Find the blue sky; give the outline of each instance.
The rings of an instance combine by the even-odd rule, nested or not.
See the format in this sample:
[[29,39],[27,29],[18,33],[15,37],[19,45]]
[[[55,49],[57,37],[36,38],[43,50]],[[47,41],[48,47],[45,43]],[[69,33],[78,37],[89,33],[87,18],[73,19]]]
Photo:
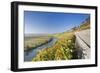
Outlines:
[[89,14],[85,14],[73,13],[66,13],[52,12],[45,12],[31,11],[24,11],[24,20],[25,30],[25,34],[49,34],[60,33],[68,30],[72,28],[73,27],[80,25],[85,19],[89,17]]

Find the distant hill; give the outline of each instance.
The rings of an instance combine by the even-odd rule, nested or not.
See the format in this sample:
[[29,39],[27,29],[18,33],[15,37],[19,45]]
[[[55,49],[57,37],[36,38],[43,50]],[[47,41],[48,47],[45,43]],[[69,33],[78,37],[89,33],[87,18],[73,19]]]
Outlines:
[[80,26],[73,27],[71,30],[74,31],[79,31],[77,30],[81,31],[80,30],[90,29],[90,17],[88,18],[84,21],[82,22]]
[[89,18],[84,21],[86,22],[84,22],[80,25],[79,30],[90,29],[90,18]]

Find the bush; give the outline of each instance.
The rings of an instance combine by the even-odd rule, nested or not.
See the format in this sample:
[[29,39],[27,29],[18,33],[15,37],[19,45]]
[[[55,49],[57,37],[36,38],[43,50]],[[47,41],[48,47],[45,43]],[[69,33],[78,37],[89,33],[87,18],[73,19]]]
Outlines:
[[75,37],[73,32],[71,33],[64,33],[56,36],[54,37],[58,39],[58,40],[55,44],[55,45],[49,48],[47,48],[43,50],[40,51],[34,59],[33,57],[33,61],[44,61],[57,60],[69,60],[73,58],[73,52],[75,49]]

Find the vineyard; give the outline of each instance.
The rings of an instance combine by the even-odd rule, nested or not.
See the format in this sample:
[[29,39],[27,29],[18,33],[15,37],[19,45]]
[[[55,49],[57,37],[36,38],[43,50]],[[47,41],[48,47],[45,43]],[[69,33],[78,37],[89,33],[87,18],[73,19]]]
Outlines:
[[74,32],[63,32],[65,33],[56,34],[53,36],[59,40],[55,43],[55,45],[51,47],[40,51],[36,57],[32,59],[34,60],[32,61],[42,61],[55,60],[69,60],[73,58],[74,58],[73,53],[75,49],[75,39]]

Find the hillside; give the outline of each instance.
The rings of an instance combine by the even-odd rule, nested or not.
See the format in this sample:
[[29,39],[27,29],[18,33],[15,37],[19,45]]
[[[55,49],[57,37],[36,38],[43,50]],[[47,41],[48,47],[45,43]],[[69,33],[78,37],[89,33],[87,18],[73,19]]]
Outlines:
[[73,32],[65,32],[67,33],[57,34],[53,36],[58,39],[58,40],[54,46],[50,47],[40,51],[38,55],[37,54],[36,58],[33,58],[33,61],[42,61],[55,60],[61,60],[72,59],[73,58],[73,54],[72,56],[73,52],[74,48],[75,49],[74,47],[75,43],[74,45],[75,41],[75,37]]
[[82,23],[80,26],[75,27],[70,30],[72,31],[62,32],[64,33],[53,34],[52,36],[58,39],[54,46],[52,46],[43,50],[40,51],[34,59],[33,57],[33,61],[41,61],[56,60],[67,60],[74,59],[78,59],[77,56],[77,54],[75,52],[77,48],[75,48],[75,42],[76,38],[74,33],[78,31],[89,29],[90,29],[90,18],[87,19],[83,22]]
[[83,23],[82,21],[81,25],[73,27],[71,30],[74,31],[79,31],[83,30],[90,29],[90,18],[87,18]]

